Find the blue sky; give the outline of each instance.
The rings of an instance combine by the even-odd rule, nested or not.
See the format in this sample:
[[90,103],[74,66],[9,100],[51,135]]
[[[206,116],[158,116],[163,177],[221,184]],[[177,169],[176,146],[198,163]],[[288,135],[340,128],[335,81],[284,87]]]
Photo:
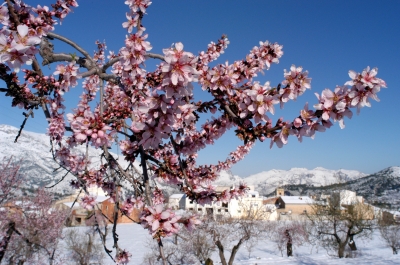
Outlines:
[[[160,1],[154,0],[143,21],[155,53],[162,53],[162,48],[170,47],[172,43],[183,42],[185,50],[196,53],[206,49],[208,42],[217,40],[223,34],[227,34],[231,44],[218,62],[240,60],[260,41],[278,42],[283,45],[284,54],[278,65],[274,65],[257,79],[262,83],[269,80],[274,86],[283,80],[283,69],[289,69],[292,64],[304,67],[312,78],[312,88],[296,101],[286,104],[284,110],[276,110],[273,120],[282,116],[287,120],[293,120],[307,101],[311,106],[317,102],[314,93],[343,84],[349,80],[348,70],[361,72],[366,66],[379,67],[379,77],[387,82],[388,87],[379,94],[380,102],[372,101],[372,108],[363,108],[359,116],[355,114],[351,120],[345,120],[346,128],[341,130],[338,124],[324,133],[317,134],[314,140],[306,138],[300,145],[295,138],[289,138],[289,144],[280,149],[276,147],[269,149],[269,141],[257,144],[246,158],[232,168],[232,172],[243,177],[262,171],[273,169],[289,169],[293,167],[304,167],[310,169],[320,166],[331,169],[353,169],[368,173],[373,173],[389,166],[400,166],[399,135],[400,94],[398,78],[400,70],[400,1],[394,1],[267,1],[192,1],[182,0]],[[55,32],[70,38],[92,53],[95,49],[95,40],[106,41],[109,50],[118,51],[123,43],[126,32],[121,25],[126,19],[125,14],[128,10],[121,0],[86,0],[77,2],[81,5],[57,27]],[[240,143],[231,132],[213,146],[199,153],[199,163],[214,163],[225,158]],[[19,126],[23,119],[21,110],[9,107],[12,103],[9,98],[0,97],[0,123]],[[45,133],[46,122],[38,110],[35,117],[27,122],[26,130]],[[66,96],[69,103],[66,109],[73,109],[82,90],[77,87]],[[72,49],[55,42],[56,51],[74,53]],[[28,4],[49,5],[52,1],[28,0]],[[153,60],[146,65],[150,71],[157,62]],[[200,98],[206,98],[198,88]],[[54,67],[48,71],[54,72]]]

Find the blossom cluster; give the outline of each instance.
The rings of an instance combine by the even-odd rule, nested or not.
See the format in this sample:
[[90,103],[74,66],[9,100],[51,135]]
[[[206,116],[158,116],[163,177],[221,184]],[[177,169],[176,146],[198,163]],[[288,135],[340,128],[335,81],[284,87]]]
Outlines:
[[294,135],[302,142],[302,136],[314,138],[316,131],[323,132],[332,126],[332,121],[338,122],[341,128],[345,128],[344,117],[351,118],[353,114],[350,108],[357,108],[358,114],[362,107],[366,106],[370,107],[369,97],[378,101],[377,93],[382,87],[386,87],[386,84],[383,80],[376,77],[378,70],[376,67],[371,70],[368,66],[361,74],[350,70],[349,75],[352,80],[348,81],[344,86],[337,86],[334,91],[326,88],[320,95],[317,93],[315,94],[319,103],[314,105],[315,111],[309,110],[307,103],[300,113],[300,116],[292,122],[282,122],[278,125],[281,129],[280,132],[275,134],[271,139],[271,147],[275,142],[279,148],[287,143],[287,139],[289,135]]
[[131,256],[132,256],[128,251],[124,250],[123,250],[119,252],[116,257],[116,263],[119,264],[127,264],[129,261]]
[[80,201],[80,205],[85,209],[89,210],[93,210],[96,204],[96,197],[95,197],[91,195],[85,195]]
[[[0,21],[4,26],[0,31],[0,63],[4,63],[11,67],[15,72],[19,72],[23,64],[31,65],[38,50],[35,46],[41,42],[40,38],[48,32],[54,30],[54,26],[56,22],[53,17],[64,18],[67,14],[71,12],[71,7],[77,7],[78,5],[75,0],[58,0],[51,11],[47,6],[41,7],[39,4],[36,9],[18,1],[13,4],[4,5],[0,6]],[[14,21],[14,17],[10,15],[10,9],[19,14],[20,21]]]
[[59,75],[59,81],[55,83],[55,85],[60,87],[59,93],[62,94],[69,91],[70,87],[74,87],[77,85],[78,75],[79,66],[75,65],[75,61],[66,65],[58,65],[56,68],[56,72],[55,70],[54,75]]
[[148,207],[144,209],[141,216],[141,220],[142,226],[149,230],[154,238],[159,238],[169,236],[179,231],[178,221],[181,217],[174,214],[176,213],[168,209],[164,210],[163,204],[159,204],[157,205]]

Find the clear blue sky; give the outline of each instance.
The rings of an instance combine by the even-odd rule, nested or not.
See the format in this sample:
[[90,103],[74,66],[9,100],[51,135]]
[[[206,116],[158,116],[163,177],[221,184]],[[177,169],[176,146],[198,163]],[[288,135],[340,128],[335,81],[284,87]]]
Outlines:
[[[311,106],[317,102],[313,92],[320,92],[325,88],[333,88],[349,80],[348,70],[361,72],[366,66],[379,67],[379,77],[385,80],[389,86],[378,95],[382,102],[372,101],[372,108],[363,108],[359,116],[354,115],[352,120],[345,120],[346,128],[342,130],[337,125],[323,133],[318,133],[314,140],[306,138],[300,145],[295,138],[289,138],[289,144],[280,149],[275,146],[269,150],[269,141],[257,144],[246,158],[232,169],[233,173],[244,177],[264,170],[303,167],[311,169],[319,166],[331,169],[353,169],[368,173],[373,173],[389,166],[400,166],[400,120],[400,94],[398,78],[400,74],[400,1],[394,1],[254,1],[192,1],[182,0],[160,1],[154,0],[143,21],[155,53],[162,53],[162,49],[176,42],[183,42],[185,50],[195,53],[205,50],[209,41],[215,41],[223,34],[227,34],[231,44],[218,62],[240,60],[260,41],[278,42],[283,45],[284,55],[279,63],[257,79],[262,83],[269,80],[274,86],[283,80],[283,69],[289,69],[292,64],[304,67],[312,78],[312,89],[296,101],[286,104],[284,111],[277,110],[273,119],[283,116],[286,120],[293,120],[307,101]],[[126,30],[120,25],[126,20],[125,14],[128,10],[121,0],[86,0],[77,2],[81,5],[54,31],[72,39],[89,51],[95,50],[95,40],[105,40],[109,49],[117,52],[123,43]],[[231,133],[200,154],[199,162],[214,163],[218,160],[224,160],[230,151],[234,150],[239,142]],[[23,119],[20,109],[10,108],[10,98],[0,97],[0,123],[19,126]],[[28,121],[26,129],[31,131],[45,132],[46,123],[38,111],[34,119]],[[77,86],[66,98],[74,104],[68,104],[66,108],[73,108],[81,91]],[[28,0],[28,5],[44,4],[49,5],[52,1]],[[56,43],[56,51],[73,52],[60,44]],[[155,61],[148,64],[149,71],[153,66]]]

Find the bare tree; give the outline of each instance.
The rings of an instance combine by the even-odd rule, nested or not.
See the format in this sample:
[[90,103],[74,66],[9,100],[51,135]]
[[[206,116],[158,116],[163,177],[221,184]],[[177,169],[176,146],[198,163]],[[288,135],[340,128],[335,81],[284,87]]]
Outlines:
[[308,233],[303,221],[291,220],[289,221],[280,221],[274,223],[272,241],[275,242],[283,257],[283,252],[286,248],[286,253],[288,257],[293,256],[293,246],[296,245],[298,246],[303,244],[308,241]]
[[254,247],[258,245],[259,241],[257,237],[254,237],[250,238],[247,242],[246,240],[245,247],[247,249],[248,253],[248,257],[250,260],[251,256],[252,251],[253,253]]
[[86,265],[93,264],[93,261],[100,265],[104,262],[102,262],[105,256],[102,250],[102,244],[100,243],[100,239],[96,238],[96,234],[97,235],[93,229],[88,229],[90,230],[80,232],[79,229],[67,229],[64,235],[64,240],[66,247],[69,251],[69,255],[70,259],[75,263],[73,264]]
[[378,228],[380,232],[380,234],[386,244],[392,249],[393,253],[394,254],[398,254],[398,250],[400,247],[400,225],[399,223],[394,221],[393,217],[391,215],[389,218],[385,218],[385,215],[380,215],[382,216],[378,223]]
[[[208,218],[205,222],[204,227],[200,228],[206,230],[210,235],[217,248],[221,263],[224,265],[232,265],[238,251],[242,245],[252,239],[257,241],[263,234],[262,225],[263,221],[251,214],[238,219],[227,217],[221,217],[218,221],[214,221],[212,218]],[[228,250],[229,255],[227,260],[225,254]]]
[[[199,265],[203,263],[197,259],[197,258],[194,254],[191,244],[184,239],[180,238],[179,241],[177,237],[176,240],[164,240],[163,243],[164,257],[165,261],[169,264],[188,264]],[[147,245],[149,252],[144,256],[142,264],[155,265],[163,264],[163,258],[160,253],[158,244],[153,240],[148,240]]]
[[318,202],[313,205],[313,211],[307,215],[309,219],[312,223],[316,230],[316,235],[324,248],[329,252],[334,250],[339,258],[345,257],[345,249],[348,244],[352,251],[357,250],[356,245],[354,240],[357,235],[358,238],[363,237],[368,237],[372,233],[373,223],[373,211],[372,206],[355,201],[351,204],[343,205],[339,196],[332,196],[328,202]]

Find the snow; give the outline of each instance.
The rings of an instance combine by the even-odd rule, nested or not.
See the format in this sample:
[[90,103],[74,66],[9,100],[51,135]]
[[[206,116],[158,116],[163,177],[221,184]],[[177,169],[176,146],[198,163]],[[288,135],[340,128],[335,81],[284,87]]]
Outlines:
[[285,170],[277,170],[277,169],[261,172],[247,177],[242,180],[247,184],[255,186],[257,191],[261,192],[263,194],[268,194],[274,191],[278,187],[288,184],[292,185],[303,184],[311,186],[323,186],[328,185],[342,181],[347,181],[357,179],[367,175],[363,173],[355,170],[346,170],[342,169],[338,170],[332,170],[319,167],[310,170],[303,168],[293,168],[287,171]]
[[110,198],[110,197],[99,195],[101,196],[97,196],[95,200],[97,202],[102,202]]
[[307,196],[281,196],[281,199],[287,204],[312,204],[315,202],[312,199]]
[[74,202],[66,202],[64,203],[63,204],[71,208],[73,205],[75,209],[76,208],[79,208],[80,206],[81,205],[77,202],[76,201],[74,205]]
[[[393,255],[391,249],[385,245],[380,236],[378,231],[375,231],[370,239],[359,240],[355,239],[358,249],[353,258],[345,258],[341,259],[328,255],[326,251],[321,247],[305,245],[297,247],[295,245],[293,250],[294,256],[289,258],[284,256],[283,258],[273,241],[267,239],[259,242],[250,255],[244,246],[240,248],[236,256],[234,264],[253,265],[269,264],[296,265],[339,265],[343,264],[358,265],[391,265],[400,264],[400,255]],[[132,254],[129,264],[143,264],[143,258],[148,251],[146,246],[151,238],[147,231],[137,224],[118,224],[117,231],[119,235],[119,246]],[[218,253],[214,251],[212,258],[215,264],[220,264],[219,261]],[[108,256],[104,260],[104,265],[109,265],[114,264]],[[110,234],[107,241],[108,248],[112,250],[112,240]],[[77,229],[87,229],[81,227]],[[74,228],[65,228],[69,230]]]
[[173,199],[180,199],[185,195],[183,194],[173,194],[168,198]]

